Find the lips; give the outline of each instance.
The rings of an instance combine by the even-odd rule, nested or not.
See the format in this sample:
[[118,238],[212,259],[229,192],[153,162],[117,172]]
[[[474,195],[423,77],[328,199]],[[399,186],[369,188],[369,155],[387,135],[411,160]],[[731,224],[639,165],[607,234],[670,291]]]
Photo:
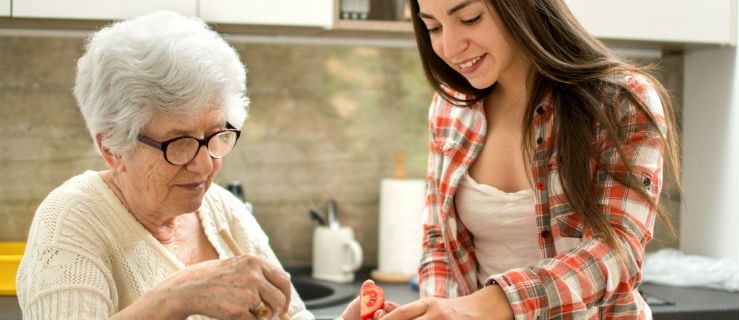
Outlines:
[[484,61],[485,55],[482,55],[465,61],[461,63],[456,64],[458,71],[463,74],[466,74],[474,72],[482,63]]
[[177,184],[177,186],[188,189],[192,189],[195,190],[204,188],[205,184],[205,182],[192,182],[194,183],[189,183]]

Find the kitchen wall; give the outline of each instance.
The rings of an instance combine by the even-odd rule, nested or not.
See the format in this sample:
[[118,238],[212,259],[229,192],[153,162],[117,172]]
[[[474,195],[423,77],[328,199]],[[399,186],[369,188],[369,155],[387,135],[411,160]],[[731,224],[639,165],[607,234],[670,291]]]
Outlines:
[[[234,44],[249,68],[247,84],[252,105],[242,138],[235,151],[226,158],[217,182],[223,185],[239,180],[244,187],[246,198],[254,204],[255,214],[270,237],[273,247],[285,265],[310,266],[313,225],[308,216],[311,199],[322,205],[330,198],[336,199],[341,222],[353,227],[365,253],[365,265],[377,264],[379,181],[393,176],[396,154],[406,154],[406,171],[409,178],[423,178],[425,174],[427,135],[426,124],[427,106],[431,96],[419,65],[415,49],[355,46],[297,44],[239,43]],[[83,37],[0,36],[0,177],[0,241],[23,241],[37,206],[46,194],[68,178],[89,169],[101,170],[105,164],[95,152],[71,93],[74,77],[75,61],[81,53]],[[659,76],[678,98],[682,94],[682,54],[670,54],[661,59],[650,57],[637,59],[640,63],[662,62]],[[657,242],[650,243],[650,250],[665,246],[677,246],[657,223]],[[669,212],[674,212],[674,223],[678,224],[679,198],[664,202]],[[667,187],[667,193],[676,193],[674,187]]]
[[733,261],[739,269],[739,236],[736,231],[739,226],[739,218],[736,201],[739,194],[739,129],[739,52],[736,47],[694,49],[685,55],[685,92],[684,153],[683,179],[686,191],[685,204],[682,208],[681,219],[684,223],[681,231],[680,248],[686,253]]

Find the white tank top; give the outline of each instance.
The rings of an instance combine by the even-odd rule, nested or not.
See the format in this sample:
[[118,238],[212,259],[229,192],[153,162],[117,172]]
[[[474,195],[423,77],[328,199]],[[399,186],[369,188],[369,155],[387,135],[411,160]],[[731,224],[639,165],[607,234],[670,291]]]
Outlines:
[[485,283],[488,277],[518,267],[531,265],[540,259],[534,203],[533,189],[529,189],[508,193],[491,186],[477,183],[467,172],[462,180],[455,196],[456,212],[461,220],[474,237],[475,252],[479,266],[478,278],[481,283]]

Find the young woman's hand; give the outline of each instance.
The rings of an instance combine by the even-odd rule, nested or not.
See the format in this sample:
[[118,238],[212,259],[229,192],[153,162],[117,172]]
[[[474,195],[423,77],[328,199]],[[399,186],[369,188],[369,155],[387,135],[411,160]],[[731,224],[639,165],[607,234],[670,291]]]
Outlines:
[[486,287],[470,295],[452,299],[434,298],[425,298],[412,303],[401,306],[381,318],[383,320],[429,319],[462,319],[460,320],[470,319],[503,320],[514,319],[512,310],[506,295],[500,287],[495,285]]

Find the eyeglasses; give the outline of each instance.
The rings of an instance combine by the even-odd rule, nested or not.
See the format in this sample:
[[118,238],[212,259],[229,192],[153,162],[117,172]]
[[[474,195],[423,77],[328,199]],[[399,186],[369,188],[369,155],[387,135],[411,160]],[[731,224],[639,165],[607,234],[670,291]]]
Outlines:
[[209,136],[203,139],[187,136],[178,137],[161,142],[155,140],[140,134],[138,136],[138,141],[150,146],[161,150],[166,161],[174,165],[183,165],[192,161],[196,156],[202,146],[206,146],[208,153],[212,158],[217,159],[221,158],[230,152],[236,144],[241,132],[228,123],[226,129],[216,132]]

